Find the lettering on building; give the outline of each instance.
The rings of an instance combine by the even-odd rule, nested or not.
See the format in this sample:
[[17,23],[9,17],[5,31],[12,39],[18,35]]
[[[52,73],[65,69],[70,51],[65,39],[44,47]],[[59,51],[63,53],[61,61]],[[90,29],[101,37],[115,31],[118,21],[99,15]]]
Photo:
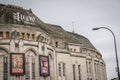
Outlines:
[[13,20],[15,20],[20,23],[31,25],[35,25],[35,17],[31,16],[29,16],[22,14],[19,12],[14,12],[13,15]]

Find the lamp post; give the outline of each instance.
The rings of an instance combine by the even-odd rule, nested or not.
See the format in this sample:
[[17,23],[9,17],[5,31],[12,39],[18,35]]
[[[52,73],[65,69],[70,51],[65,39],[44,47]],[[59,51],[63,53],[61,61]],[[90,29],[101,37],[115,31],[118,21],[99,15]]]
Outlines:
[[114,40],[115,51],[116,61],[118,73],[118,80],[120,80],[120,76],[119,67],[118,56],[117,52],[116,39],[114,34],[111,29],[110,29],[106,27],[99,27],[97,28],[93,28],[93,30],[106,29],[110,31],[112,33]]

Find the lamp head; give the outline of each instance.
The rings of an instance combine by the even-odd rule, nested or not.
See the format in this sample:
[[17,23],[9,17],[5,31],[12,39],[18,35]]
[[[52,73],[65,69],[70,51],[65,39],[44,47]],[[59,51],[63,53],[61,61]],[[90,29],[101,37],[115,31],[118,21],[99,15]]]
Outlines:
[[93,28],[93,30],[97,30],[101,28]]

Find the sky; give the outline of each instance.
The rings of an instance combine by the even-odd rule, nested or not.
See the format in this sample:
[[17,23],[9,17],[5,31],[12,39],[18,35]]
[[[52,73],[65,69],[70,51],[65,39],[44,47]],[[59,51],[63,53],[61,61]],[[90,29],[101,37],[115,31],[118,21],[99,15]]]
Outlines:
[[[74,27],[74,29],[75,33],[83,35],[89,39],[90,41],[102,55],[105,62],[106,63],[107,75],[108,80],[109,80],[112,78],[117,76],[117,74],[115,70],[116,66],[116,62],[114,46],[113,37],[110,31],[106,30],[107,29],[102,29],[95,31],[92,30],[92,28],[97,27],[107,27],[113,31],[116,37],[117,48],[118,56],[119,61],[120,59],[120,0],[0,0],[0,3],[7,4],[11,4],[21,6],[26,9],[30,9],[31,8],[34,14],[40,18],[40,19],[46,23],[61,25],[64,30],[72,32]],[[120,64],[120,61],[119,62]]]

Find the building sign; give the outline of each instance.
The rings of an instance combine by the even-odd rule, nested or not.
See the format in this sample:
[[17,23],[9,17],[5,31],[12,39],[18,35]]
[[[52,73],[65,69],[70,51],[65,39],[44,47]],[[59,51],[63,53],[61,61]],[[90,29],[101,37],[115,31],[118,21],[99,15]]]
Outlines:
[[24,75],[25,73],[25,67],[24,60],[25,62],[24,58],[24,54],[20,53],[11,53],[10,56],[10,71],[11,75]]
[[1,16],[4,15],[3,17],[4,17],[3,21],[7,24],[17,24],[26,25],[35,26],[36,21],[35,23],[36,18],[34,14],[32,12],[30,8],[30,10],[26,10],[18,6],[11,5],[7,5],[2,11],[1,15],[0,13]]
[[49,68],[49,57],[48,56],[44,56],[40,55],[39,59],[40,67],[40,75],[46,77],[50,75]]
[[35,17],[27,15],[25,15],[19,12],[14,12],[13,15],[13,19],[17,21],[19,23],[31,25],[35,25]]

